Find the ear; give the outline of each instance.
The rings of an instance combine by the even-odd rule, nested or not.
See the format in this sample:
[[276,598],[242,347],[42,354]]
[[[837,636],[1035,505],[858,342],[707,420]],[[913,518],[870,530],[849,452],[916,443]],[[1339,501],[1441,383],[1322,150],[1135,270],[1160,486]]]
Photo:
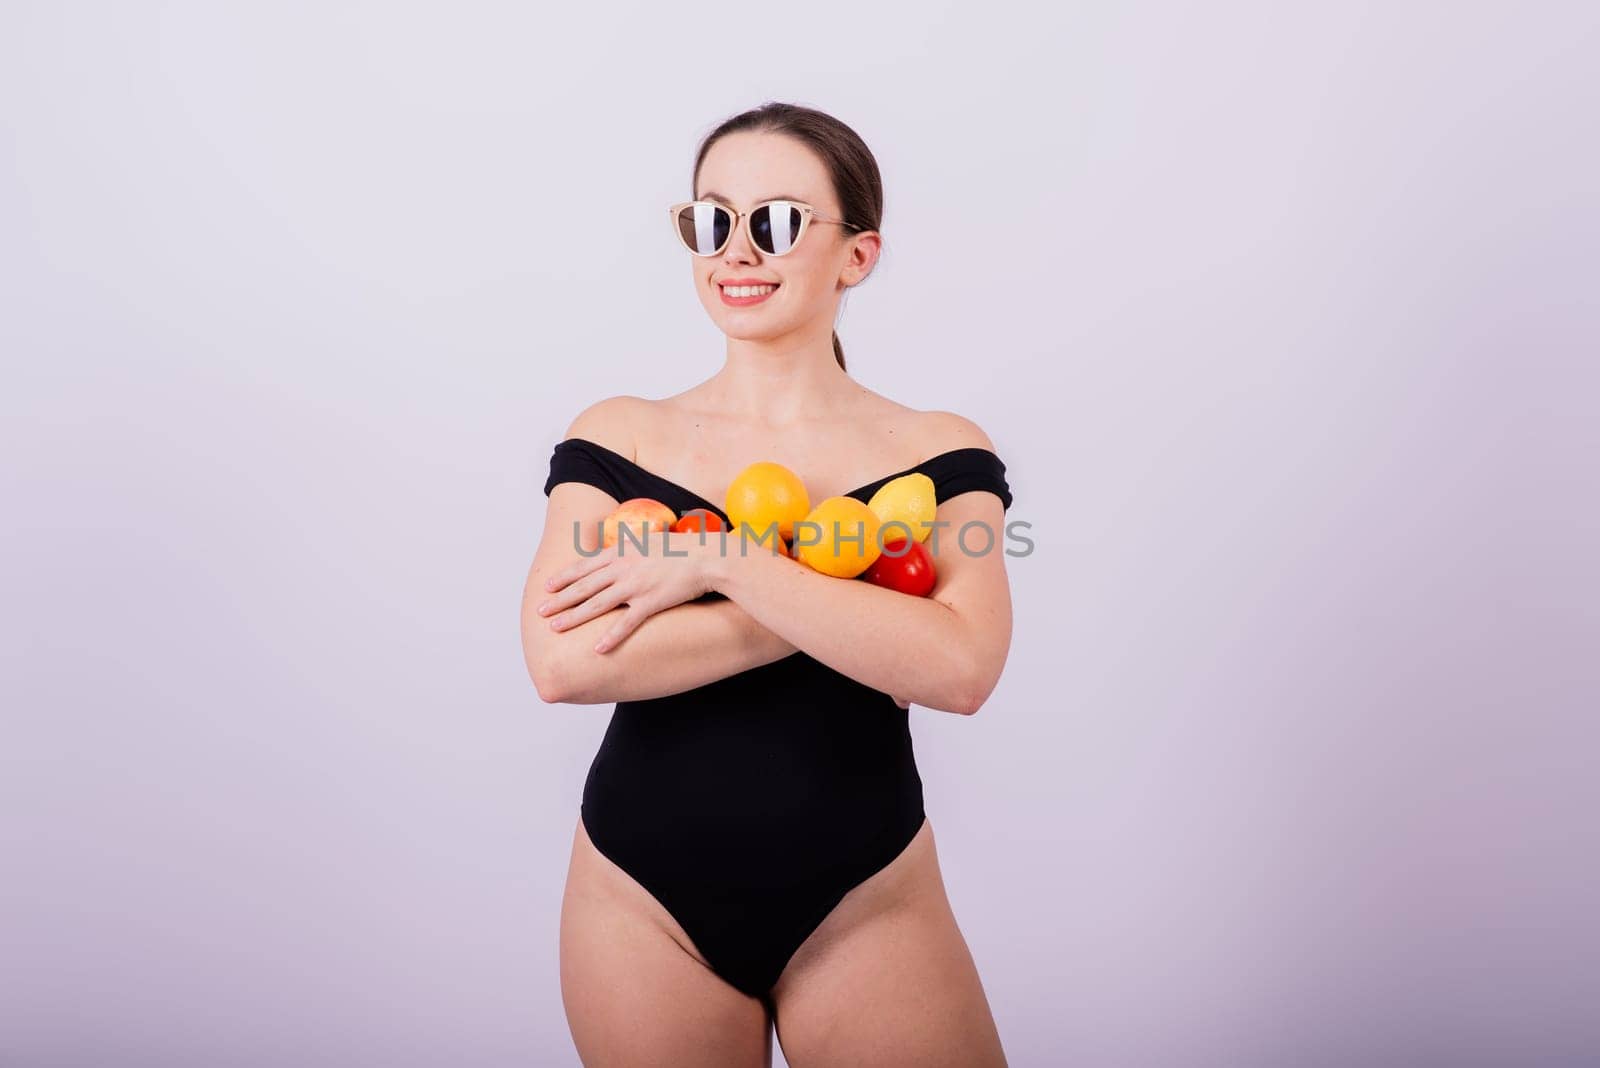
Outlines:
[[852,287],[865,279],[871,272],[881,253],[881,235],[876,231],[868,231],[853,235],[848,256],[840,274],[840,283],[847,288]]

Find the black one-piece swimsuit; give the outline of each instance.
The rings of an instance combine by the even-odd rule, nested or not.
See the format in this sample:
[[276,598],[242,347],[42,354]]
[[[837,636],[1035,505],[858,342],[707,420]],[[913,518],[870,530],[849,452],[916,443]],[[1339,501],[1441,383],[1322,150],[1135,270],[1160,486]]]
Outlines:
[[[902,854],[924,823],[923,794],[906,713],[888,693],[869,688],[799,651],[784,658],[675,695],[617,703],[583,788],[580,816],[594,846],[646,890],[675,918],[717,974],[740,991],[765,1000],[794,952],[846,894]],[[728,521],[723,509],[596,442],[570,437],[555,445],[544,493],[569,480],[594,485],[618,500],[651,496],[678,512],[706,508]],[[943,453],[848,493],[865,504],[885,482],[918,471],[932,478],[939,504],[965,491],[988,490],[1012,506],[1004,465],[993,451],[970,447]],[[949,551],[957,531],[941,527],[941,551]],[[993,552],[1005,548],[997,531]]]

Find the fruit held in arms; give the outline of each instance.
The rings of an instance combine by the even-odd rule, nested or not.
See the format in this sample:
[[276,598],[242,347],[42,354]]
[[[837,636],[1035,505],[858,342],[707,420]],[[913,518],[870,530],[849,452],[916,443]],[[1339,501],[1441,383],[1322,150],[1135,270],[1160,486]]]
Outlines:
[[602,547],[613,547],[619,539],[622,526],[632,529],[628,548],[635,549],[635,543],[644,544],[651,532],[669,530],[677,517],[671,508],[659,501],[649,498],[634,498],[621,502],[602,522]]
[[794,471],[778,463],[764,461],[751,464],[736,475],[728,487],[724,509],[735,533],[765,542],[774,549],[767,530],[776,524],[778,536],[787,541],[793,538],[794,524],[805,517],[811,508],[803,481]]
[[876,514],[864,503],[852,497],[841,496],[826,498],[812,510],[797,529],[794,555],[802,563],[821,573],[844,578],[854,578],[872,565],[882,552],[878,542],[880,522]]
[[703,532],[717,532],[725,530],[725,526],[720,516],[708,509],[694,509],[687,512],[671,525],[670,531],[680,533]]
[[864,580],[885,588],[917,597],[929,596],[936,583],[937,576],[931,551],[920,541],[908,541],[903,538],[892,538],[885,541],[883,552],[860,577]]
[[926,541],[931,533],[937,506],[935,484],[930,476],[917,472],[898,477],[883,485],[869,500],[868,505],[884,525],[894,522],[906,525],[889,527],[885,532],[886,542],[896,536],[909,535],[910,540],[918,542]]

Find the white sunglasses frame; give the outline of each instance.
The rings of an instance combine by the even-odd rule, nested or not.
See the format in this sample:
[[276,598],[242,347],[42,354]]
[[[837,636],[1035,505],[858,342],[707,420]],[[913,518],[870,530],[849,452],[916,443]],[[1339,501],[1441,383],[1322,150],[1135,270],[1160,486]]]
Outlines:
[[[761,255],[777,257],[789,254],[801,243],[812,221],[846,226],[855,229],[861,229],[846,221],[821,215],[811,206],[799,201],[774,198],[754,204],[747,212],[736,212],[726,204],[709,200],[694,200],[677,203],[669,207],[669,219],[678,242],[693,255],[704,258],[720,255],[726,249],[737,229],[742,226],[749,242]],[[779,203],[789,204],[801,212],[800,228],[788,249],[783,252],[768,252],[756,243],[749,221],[755,212],[763,207]],[[679,223],[679,215],[685,209],[696,205],[706,205],[734,215],[734,220],[723,243],[713,251],[702,253],[693,248],[685,238]]]

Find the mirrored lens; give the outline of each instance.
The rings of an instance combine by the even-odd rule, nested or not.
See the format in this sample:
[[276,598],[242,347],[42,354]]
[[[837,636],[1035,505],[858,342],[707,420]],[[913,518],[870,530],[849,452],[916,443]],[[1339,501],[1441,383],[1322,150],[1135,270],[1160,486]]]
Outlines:
[[731,213],[724,208],[710,203],[700,202],[686,206],[678,212],[677,222],[680,234],[685,244],[698,255],[709,255],[715,253],[728,240],[733,220]]
[[756,209],[751,218],[751,230],[754,243],[764,252],[771,255],[782,255],[790,251],[798,238],[802,222],[802,215],[798,207],[784,201],[776,201]]

